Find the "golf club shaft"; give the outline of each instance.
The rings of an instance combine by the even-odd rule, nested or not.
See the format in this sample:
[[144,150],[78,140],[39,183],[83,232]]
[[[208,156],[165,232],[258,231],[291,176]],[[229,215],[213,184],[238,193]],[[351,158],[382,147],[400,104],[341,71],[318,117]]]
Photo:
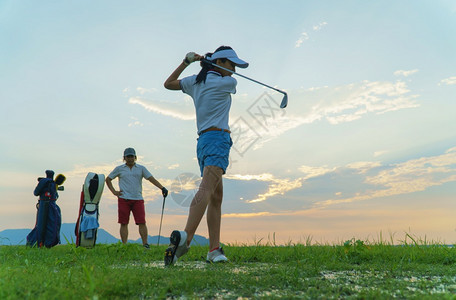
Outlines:
[[163,198],[163,203],[162,208],[161,217],[159,229],[158,239],[157,246],[159,246],[160,237],[161,233],[162,222],[163,218],[163,214],[164,210],[165,202],[166,197]]
[[278,89],[263,83],[253,79],[241,74],[237,73],[236,72],[229,69],[223,67],[214,63],[213,62],[206,59],[203,59],[203,61],[212,65],[218,68],[222,69],[238,76],[242,77],[246,79],[274,90],[283,94],[286,95],[286,92],[282,91]]

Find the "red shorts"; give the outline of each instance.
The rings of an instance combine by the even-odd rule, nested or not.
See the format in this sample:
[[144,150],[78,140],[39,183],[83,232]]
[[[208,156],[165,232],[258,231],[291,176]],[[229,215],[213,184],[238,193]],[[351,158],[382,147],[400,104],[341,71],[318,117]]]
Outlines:
[[144,200],[127,200],[122,198],[118,198],[118,223],[123,224],[129,224],[130,211],[133,212],[134,219],[136,224],[146,224],[145,215],[145,211]]

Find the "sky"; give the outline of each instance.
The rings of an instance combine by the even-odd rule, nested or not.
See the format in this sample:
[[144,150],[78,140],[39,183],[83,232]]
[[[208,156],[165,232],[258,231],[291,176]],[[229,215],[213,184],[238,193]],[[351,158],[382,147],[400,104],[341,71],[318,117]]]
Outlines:
[[[233,145],[224,184],[221,242],[235,244],[266,242],[279,244],[296,243],[336,244],[351,239],[400,243],[412,237],[418,240],[452,244],[456,242],[456,98],[456,2],[450,1],[233,1],[228,4],[211,1],[173,2],[159,1],[24,1],[0,0],[0,11],[0,230],[34,227],[36,214],[34,188],[46,169],[50,169],[67,177],[58,202],[64,223],[76,223],[82,185],[88,171],[107,175],[122,162],[123,150],[128,147],[136,148],[139,164],[144,165],[170,192],[165,205],[162,235],[184,228],[190,200],[200,181],[196,152],[196,122],[192,99],[181,92],[165,90],[163,83],[188,52],[206,53],[228,44],[250,65],[238,73],[288,92],[288,108],[278,108],[283,95],[238,76],[230,116]],[[157,235],[163,198],[159,189],[144,180],[143,186],[149,235]],[[100,226],[118,238],[117,200],[105,186],[100,205]],[[131,217],[129,239],[139,239],[138,230]],[[181,76],[199,73],[199,64],[191,64]],[[204,218],[196,234],[208,236]]]

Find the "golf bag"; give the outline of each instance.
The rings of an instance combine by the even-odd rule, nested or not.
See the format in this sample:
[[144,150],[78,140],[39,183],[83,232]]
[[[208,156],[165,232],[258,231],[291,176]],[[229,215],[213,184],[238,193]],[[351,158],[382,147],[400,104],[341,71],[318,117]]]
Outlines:
[[26,244],[29,246],[45,247],[50,248],[60,243],[61,211],[59,207],[56,203],[58,196],[57,190],[63,190],[63,186],[59,187],[66,179],[64,175],[60,174],[57,176],[55,182],[53,178],[54,172],[50,170],[46,170],[46,178],[38,178],[38,184],[33,194],[40,197],[36,206],[37,210],[36,223],[34,228],[27,236],[26,240],[27,240]]
[[88,248],[94,247],[96,242],[97,232],[99,225],[98,221],[99,213],[99,209],[98,205],[103,191],[105,180],[105,176],[102,174],[98,174],[89,172],[86,177],[82,189],[80,200],[79,214],[75,229],[76,241],[76,246],[80,246]]

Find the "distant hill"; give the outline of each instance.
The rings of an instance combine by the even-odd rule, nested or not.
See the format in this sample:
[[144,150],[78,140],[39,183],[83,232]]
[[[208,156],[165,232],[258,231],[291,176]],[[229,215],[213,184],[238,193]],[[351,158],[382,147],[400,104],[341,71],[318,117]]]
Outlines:
[[32,230],[28,229],[7,229],[0,232],[0,245],[16,245],[25,244],[26,242],[26,237],[29,233]]
[[[0,232],[0,245],[26,245],[26,236],[30,233],[31,229],[7,229]],[[61,227],[60,238],[62,243],[60,244],[75,243],[76,238],[74,233],[75,225],[74,223],[64,223]],[[97,232],[97,244],[109,244],[118,243],[120,240],[112,235],[104,229],[99,228]],[[208,239],[204,237],[196,234],[192,242],[192,245],[208,245],[209,243]],[[158,236],[149,236],[148,239],[149,244],[153,245],[157,244],[158,240]],[[169,244],[169,237],[160,236],[160,245],[165,245]],[[129,240],[130,243],[142,243],[141,238],[136,240]]]

